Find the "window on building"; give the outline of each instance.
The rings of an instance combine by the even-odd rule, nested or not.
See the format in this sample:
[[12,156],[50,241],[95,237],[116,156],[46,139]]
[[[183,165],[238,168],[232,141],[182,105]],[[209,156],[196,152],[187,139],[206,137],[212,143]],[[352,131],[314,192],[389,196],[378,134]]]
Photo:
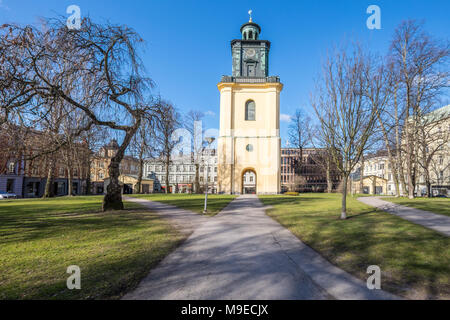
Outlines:
[[255,121],[256,117],[255,112],[256,114],[256,106],[254,101],[253,100],[249,100],[246,104],[245,109],[245,120],[248,121]]
[[102,179],[104,179],[104,175],[101,171],[99,174],[99,178]]
[[10,162],[8,168],[8,173],[10,174],[14,174],[15,172],[15,162]]

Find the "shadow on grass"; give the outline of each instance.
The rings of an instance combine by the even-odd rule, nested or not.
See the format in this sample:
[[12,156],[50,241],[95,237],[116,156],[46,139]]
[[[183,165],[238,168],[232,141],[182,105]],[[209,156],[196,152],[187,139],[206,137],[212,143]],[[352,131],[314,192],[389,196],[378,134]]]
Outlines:
[[332,263],[363,280],[367,279],[366,269],[369,265],[379,265],[382,271],[382,285],[384,289],[409,298],[432,299],[450,299],[450,239],[440,234],[386,213],[361,204],[352,199],[348,203],[348,220],[339,220],[340,209],[339,196],[324,196],[317,200],[315,196],[310,196],[311,201],[307,200],[292,202],[288,199],[262,199],[266,205],[274,203],[274,208],[269,211],[269,215],[289,229],[303,241],[321,254]]

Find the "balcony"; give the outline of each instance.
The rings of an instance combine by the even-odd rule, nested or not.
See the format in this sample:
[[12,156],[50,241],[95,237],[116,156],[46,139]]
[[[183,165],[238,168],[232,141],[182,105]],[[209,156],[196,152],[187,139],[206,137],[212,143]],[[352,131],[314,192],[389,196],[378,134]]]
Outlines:
[[278,76],[260,77],[238,77],[226,76],[222,76],[221,82],[226,83],[280,83],[280,79]]

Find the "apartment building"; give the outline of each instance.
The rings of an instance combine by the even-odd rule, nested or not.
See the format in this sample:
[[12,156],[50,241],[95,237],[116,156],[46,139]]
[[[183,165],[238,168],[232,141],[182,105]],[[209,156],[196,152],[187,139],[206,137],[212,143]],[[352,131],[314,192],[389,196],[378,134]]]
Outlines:
[[[164,161],[160,159],[150,159],[145,162],[144,167],[144,177],[154,179],[154,187],[156,192],[165,192],[167,187],[170,193],[190,193],[194,192],[194,188],[196,172],[196,164],[193,155],[184,155],[181,153],[173,156],[169,168],[169,183],[166,187],[166,169]],[[205,149],[199,159],[199,181],[202,192],[207,188],[209,193],[217,193],[217,153],[215,149]]]

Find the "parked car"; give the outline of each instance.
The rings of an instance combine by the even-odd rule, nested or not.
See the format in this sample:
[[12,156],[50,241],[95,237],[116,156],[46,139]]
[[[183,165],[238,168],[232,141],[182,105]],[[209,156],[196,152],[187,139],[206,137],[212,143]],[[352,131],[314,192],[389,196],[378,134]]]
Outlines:
[[0,200],[5,199],[16,199],[17,197],[17,195],[13,193],[7,192],[0,192]]

